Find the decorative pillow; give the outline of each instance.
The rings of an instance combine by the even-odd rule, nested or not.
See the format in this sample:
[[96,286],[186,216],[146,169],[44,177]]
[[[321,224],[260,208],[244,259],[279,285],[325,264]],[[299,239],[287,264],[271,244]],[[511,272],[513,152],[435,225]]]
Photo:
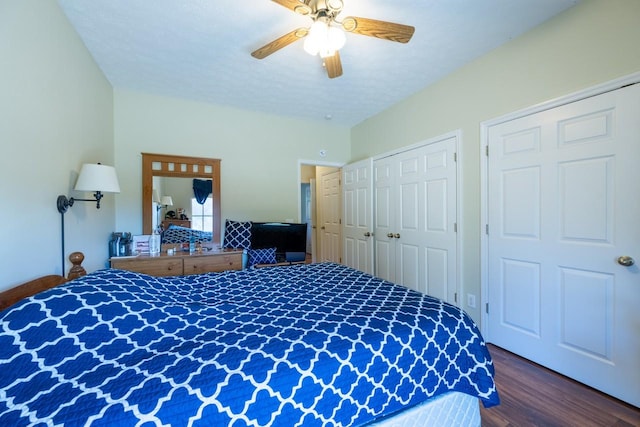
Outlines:
[[276,264],[276,248],[266,248],[264,249],[248,249],[248,266],[250,267],[256,264]]
[[206,242],[212,240],[212,233],[179,226],[172,224],[162,233],[161,238],[163,244],[174,244],[186,242],[190,242],[192,237],[197,242]]
[[246,221],[244,222],[240,221],[226,220],[225,224],[224,241],[223,248],[237,248],[248,249],[251,245],[251,221]]

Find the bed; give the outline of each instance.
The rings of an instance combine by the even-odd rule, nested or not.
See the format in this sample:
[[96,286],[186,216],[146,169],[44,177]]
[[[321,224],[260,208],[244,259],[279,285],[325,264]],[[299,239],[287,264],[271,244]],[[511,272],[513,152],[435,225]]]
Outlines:
[[212,232],[208,232],[185,227],[173,224],[170,224],[168,228],[163,231],[161,235],[161,244],[165,245],[170,244],[177,244],[188,243],[192,241],[201,243],[212,241]]
[[31,296],[0,312],[0,425],[88,425],[325,426],[456,425],[442,420],[430,425],[426,417],[455,416],[462,425],[480,425],[478,401],[487,408],[499,404],[491,358],[476,325],[461,309],[339,264],[320,263],[176,277],[156,277],[115,269],[100,270]]

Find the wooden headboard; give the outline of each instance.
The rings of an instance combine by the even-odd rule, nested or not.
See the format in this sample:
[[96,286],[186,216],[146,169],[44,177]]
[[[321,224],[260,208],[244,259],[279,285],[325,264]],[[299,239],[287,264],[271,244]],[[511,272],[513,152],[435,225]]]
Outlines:
[[65,277],[57,275],[48,275],[30,281],[13,288],[0,293],[0,311],[18,302],[23,299],[45,290],[52,288],[68,281]]
[[73,265],[69,273],[68,278],[58,275],[48,275],[32,280],[0,293],[0,311],[1,311],[25,298],[29,297],[43,291],[57,286],[68,281],[86,274],[86,272],[80,263],[84,260],[84,255],[80,252],[74,252],[68,257]]

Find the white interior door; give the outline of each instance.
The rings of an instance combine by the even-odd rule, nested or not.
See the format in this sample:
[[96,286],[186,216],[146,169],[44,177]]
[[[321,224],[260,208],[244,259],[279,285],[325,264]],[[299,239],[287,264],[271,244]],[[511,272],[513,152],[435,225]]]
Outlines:
[[343,167],[343,257],[344,264],[351,267],[370,274],[374,274],[373,265],[373,240],[372,167],[372,159],[366,159]]
[[457,205],[456,195],[457,177],[455,161],[456,137],[449,137],[397,155],[397,189],[398,193],[397,218],[394,236],[397,240],[396,257],[396,281],[405,286],[455,304],[457,287],[457,242],[455,229]]
[[452,303],[456,303],[457,283],[457,242],[456,229],[457,207],[457,168],[456,163],[457,135],[438,138],[424,145],[374,161],[375,191],[375,240],[376,274],[382,278]]
[[380,159],[374,162],[374,230],[374,244],[375,272],[376,276],[388,281],[396,283],[396,263],[395,254],[396,242],[393,236],[393,228],[395,227],[396,207],[395,173],[394,158],[392,156]]
[[426,292],[421,286],[424,276],[424,266],[421,262],[423,246],[427,243],[424,237],[424,210],[425,196],[423,187],[426,180],[423,160],[423,148],[417,148],[400,153],[394,157],[396,161],[396,170],[394,174],[396,178],[395,189],[397,200],[395,204],[396,218],[393,234],[396,241],[396,283],[418,291]]
[[489,155],[487,173],[488,233],[488,291],[489,305],[487,337],[489,341],[634,405],[640,406],[640,272],[637,265],[623,266],[627,256],[640,260],[640,85],[635,85],[492,126],[488,128]]
[[312,219],[311,206],[312,208],[311,199],[311,193],[310,184],[301,184],[301,221],[307,225],[307,231],[306,248],[305,250],[306,254],[312,254]]
[[317,226],[318,222],[317,207],[317,190],[316,179],[311,178],[310,181],[310,202],[311,206],[310,210],[311,222],[311,259],[313,263],[317,262],[318,254],[318,249]]
[[341,189],[341,170],[336,171],[322,175],[320,184],[322,188],[321,216],[320,236],[321,242],[321,262],[341,263],[341,243],[342,237],[341,233],[342,229],[341,220],[341,200],[342,196]]
[[457,169],[456,161],[457,135],[425,146],[421,154],[421,161],[424,166],[425,179],[423,188],[422,231],[420,235],[424,249],[422,256],[422,264],[425,269],[420,291],[452,303],[456,303],[457,283]]

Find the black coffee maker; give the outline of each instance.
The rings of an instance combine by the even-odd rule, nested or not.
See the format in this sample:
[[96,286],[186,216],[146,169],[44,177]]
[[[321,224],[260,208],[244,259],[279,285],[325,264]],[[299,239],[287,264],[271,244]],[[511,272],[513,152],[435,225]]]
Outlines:
[[131,245],[132,237],[130,232],[113,232],[111,238],[109,242],[109,257],[127,256],[131,256]]

